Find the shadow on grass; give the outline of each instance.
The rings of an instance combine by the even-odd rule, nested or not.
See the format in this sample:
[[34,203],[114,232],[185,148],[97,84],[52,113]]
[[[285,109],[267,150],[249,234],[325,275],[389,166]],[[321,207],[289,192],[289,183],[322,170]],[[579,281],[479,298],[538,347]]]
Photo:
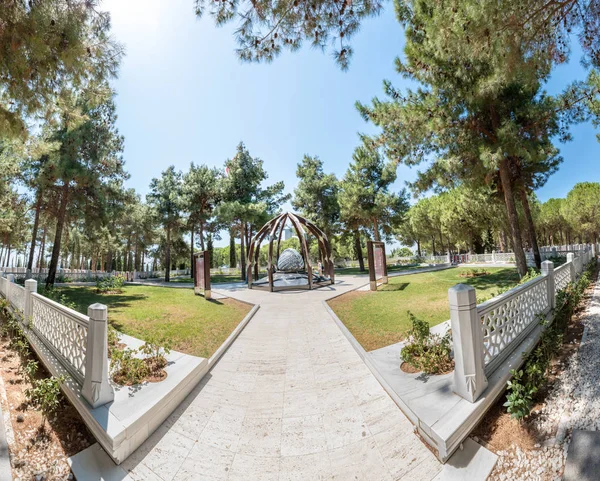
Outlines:
[[60,293],[63,294],[68,301],[74,303],[76,310],[82,314],[87,315],[87,310],[89,306],[95,303],[105,304],[109,309],[114,308],[123,308],[130,307],[133,303],[147,299],[148,296],[144,294],[101,294],[79,289],[61,289]]
[[213,298],[206,300],[209,302],[216,305],[223,305],[223,304],[220,300]]
[[461,283],[467,284],[477,289],[486,289],[492,287],[501,289],[515,286],[519,281],[519,277],[516,270],[509,269],[506,269],[483,276],[462,279]]
[[402,291],[406,289],[410,284],[411,283],[394,283],[392,284],[383,285],[378,289],[381,291],[388,291],[386,292],[395,291]]

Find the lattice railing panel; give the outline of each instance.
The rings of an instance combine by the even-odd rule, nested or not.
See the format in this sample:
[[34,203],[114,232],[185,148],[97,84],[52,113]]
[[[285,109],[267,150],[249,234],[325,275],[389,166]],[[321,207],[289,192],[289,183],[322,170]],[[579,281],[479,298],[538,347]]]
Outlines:
[[25,289],[21,286],[12,282],[8,282],[9,295],[9,299],[11,303],[15,309],[22,313],[24,311],[25,303]]
[[547,291],[547,278],[541,277],[516,288],[513,293],[508,292],[479,306],[478,313],[481,319],[481,325],[483,333],[484,362],[491,372],[513,350],[508,347],[519,341],[537,324],[537,316],[548,312],[550,306]]
[[82,383],[85,373],[85,361],[89,320],[87,317],[39,295],[32,294],[32,318],[30,327],[53,353],[66,361],[65,365],[77,381]]
[[514,262],[515,258],[513,253],[495,253],[495,258],[497,262]]
[[566,288],[568,284],[572,281],[571,276],[571,270],[569,264],[565,264],[554,270],[555,284],[555,293],[562,290]]

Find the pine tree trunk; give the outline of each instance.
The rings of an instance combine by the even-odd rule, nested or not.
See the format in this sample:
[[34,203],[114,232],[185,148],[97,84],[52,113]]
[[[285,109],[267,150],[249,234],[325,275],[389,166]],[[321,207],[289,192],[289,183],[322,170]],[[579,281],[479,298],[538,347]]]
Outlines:
[[237,265],[236,258],[237,258],[235,248],[235,239],[232,231],[230,229],[230,241],[229,258],[229,262],[230,268],[236,268],[236,263]]
[[57,221],[55,237],[53,246],[51,259],[48,274],[46,281],[46,287],[48,288],[53,286],[55,281],[59,258],[63,230],[66,218],[66,210],[68,202],[68,181],[65,181],[62,189],[61,198]]
[[166,237],[165,270],[165,282],[170,282],[171,257],[170,253],[171,245],[171,231],[170,227],[167,227]]
[[[9,241],[8,248],[6,263],[7,268],[8,267],[12,267],[10,265],[10,257],[12,246],[11,241]],[[10,237],[9,238],[10,240]]]
[[126,257],[125,268],[124,270],[128,272],[131,270],[132,259],[131,258],[131,236],[128,236],[127,240],[126,249]]
[[134,270],[136,271],[140,271],[140,263],[139,242],[139,237],[136,233],[135,244],[134,265]]
[[508,218],[511,230],[511,234],[517,269],[521,278],[527,273],[527,264],[525,255],[522,246],[521,237],[521,233],[518,216],[515,204],[507,158],[503,158],[500,162],[499,168],[500,172],[500,176]]
[[435,235],[432,235],[432,255],[434,256],[436,255],[435,246]]
[[44,227],[42,237],[42,241],[39,254],[38,257],[38,267],[40,271],[43,267],[43,257],[45,249],[46,240],[47,232],[47,227],[45,224]]
[[421,257],[422,253],[421,255],[421,246],[420,241],[421,240],[417,239],[417,253],[418,257]]
[[35,250],[37,239],[39,222],[39,218],[41,206],[42,194],[41,188],[38,189],[35,210],[34,223],[32,229],[31,244],[28,262],[27,265],[27,270],[31,272],[33,267],[33,263]]
[[360,237],[358,230],[354,230],[354,246],[355,254],[358,260],[359,264],[359,268],[360,272],[364,272],[365,270],[364,261]]
[[376,218],[373,219],[374,238],[375,241],[380,242],[380,235],[378,222]]
[[110,249],[107,253],[106,267],[106,271],[112,271],[113,257],[113,253]]
[[191,236],[190,243],[190,259],[191,263],[190,274],[192,279],[195,279],[195,272],[196,268],[194,256],[194,235],[195,225],[192,223],[190,231]]
[[540,253],[536,235],[535,228],[526,191],[522,186],[519,191],[522,206],[524,211],[527,228],[529,239],[533,249],[536,268],[541,269],[541,255]]
[[201,219],[200,224],[200,229],[199,233],[200,239],[200,244],[202,251],[207,250],[205,249],[204,232],[204,223]]
[[245,222],[242,222],[241,237],[241,253],[240,262],[241,278],[244,282],[246,279],[246,275],[245,262],[246,256],[245,245],[245,241],[246,231],[247,227]]

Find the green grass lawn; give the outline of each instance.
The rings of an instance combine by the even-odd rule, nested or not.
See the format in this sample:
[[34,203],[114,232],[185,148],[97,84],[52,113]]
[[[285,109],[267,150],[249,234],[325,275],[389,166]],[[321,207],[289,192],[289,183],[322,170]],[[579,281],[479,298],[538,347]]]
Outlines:
[[[342,268],[336,268],[335,271],[336,274],[345,275],[357,275],[362,274],[366,275],[370,272],[366,263],[365,264],[365,271],[361,272],[358,267]],[[388,273],[402,271],[413,270],[421,267],[419,266],[387,265]]]
[[232,299],[206,301],[203,297],[195,296],[192,289],[177,289],[165,287],[143,286],[125,286],[121,294],[98,294],[93,286],[65,286],[57,289],[65,296],[67,301],[74,303],[77,311],[86,314],[88,306],[98,302],[108,306],[109,323],[119,331],[143,340],[152,339],[153,336],[168,338],[174,350],[201,357],[210,357],[250,310],[250,306]]
[[[240,274],[212,274],[211,277],[211,283],[225,283],[242,282]],[[177,277],[172,277],[169,282],[178,283],[193,283],[193,279],[187,276],[181,276]],[[266,272],[261,272],[258,276],[266,276]]]
[[486,268],[489,274],[481,277],[464,278],[459,275],[473,269],[467,268],[453,268],[445,270],[389,278],[389,284],[380,286],[379,291],[353,291],[330,301],[330,306],[364,348],[369,351],[401,341],[410,327],[408,311],[433,326],[449,319],[448,289],[458,283],[469,284],[476,288],[478,300],[489,298],[500,289],[518,284],[519,278],[515,268]]

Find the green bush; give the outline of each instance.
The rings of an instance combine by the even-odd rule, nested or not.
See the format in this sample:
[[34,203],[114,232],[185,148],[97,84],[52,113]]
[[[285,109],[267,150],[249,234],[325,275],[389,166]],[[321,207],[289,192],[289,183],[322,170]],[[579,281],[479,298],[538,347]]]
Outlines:
[[39,293],[44,296],[66,307],[76,310],[76,304],[72,301],[70,301],[66,295],[58,288],[54,287],[44,287]]
[[114,373],[113,378],[116,383],[123,385],[131,385],[138,384],[144,380],[150,373],[150,370],[145,360],[135,357],[135,350],[127,348],[122,350],[115,349],[112,353],[111,362],[111,367]]
[[529,267],[527,273],[520,279],[519,284],[523,284],[539,276],[540,272],[535,268],[531,267]]
[[119,276],[110,276],[102,278],[97,279],[96,284],[96,288],[98,293],[117,292],[121,292],[125,282],[124,276],[117,275]]
[[61,403],[61,397],[60,386],[67,379],[63,376],[58,377],[50,376],[52,377],[39,379],[33,382],[33,386],[25,391],[25,394],[31,404],[38,406],[42,412],[42,429],[45,424],[45,420],[53,413],[54,413]]
[[168,365],[165,355],[170,353],[171,343],[165,338],[152,337],[146,342],[138,350],[146,356],[145,360],[151,370],[155,372],[159,371]]
[[404,361],[415,369],[423,372],[426,374],[437,374],[446,372],[452,370],[452,359],[450,355],[451,350],[450,345],[450,333],[444,336],[432,335],[429,329],[429,324],[425,321],[419,319],[410,312],[408,314],[412,324],[407,344],[401,349],[401,356]]

